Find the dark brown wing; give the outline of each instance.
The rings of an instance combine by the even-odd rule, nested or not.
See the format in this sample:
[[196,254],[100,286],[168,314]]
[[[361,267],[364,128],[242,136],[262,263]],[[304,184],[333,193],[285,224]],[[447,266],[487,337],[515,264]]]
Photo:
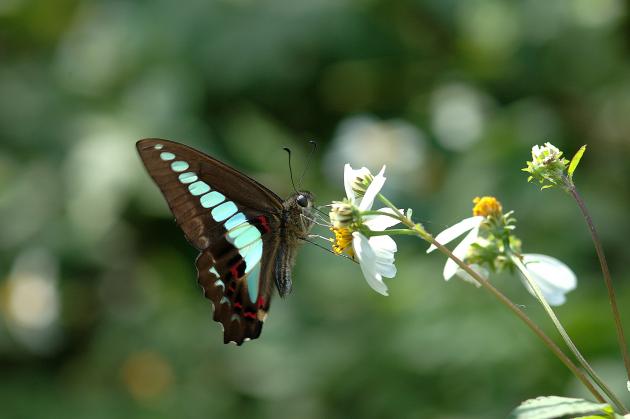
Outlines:
[[[261,287],[258,292],[255,302],[250,300],[248,285],[248,279],[249,273],[237,280],[234,279],[227,265],[218,263],[213,258],[211,252],[205,251],[198,256],[196,263],[198,272],[198,282],[203,289],[205,297],[212,301],[213,307],[213,319],[223,325],[224,343],[234,342],[239,346],[246,340],[259,338],[260,333],[268,312],[273,292],[273,264],[263,262],[264,269],[261,266],[260,281]],[[263,261],[273,260],[275,250],[265,246]]]
[[[209,210],[201,205],[200,199],[190,194],[190,186],[200,182],[204,183],[236,203],[239,208],[252,212],[270,215],[274,218],[278,217],[282,210],[282,200],[274,193],[253,179],[231,167],[209,156],[183,144],[161,139],[144,139],[137,142],[137,149],[148,172],[160,189],[177,221],[189,242],[199,250],[207,248],[210,243],[211,233],[218,225],[209,215]],[[173,165],[179,162],[189,166],[178,171],[173,170]],[[164,154],[172,159],[163,159]],[[185,167],[181,165],[177,169]]]
[[213,318],[224,326],[224,342],[235,341],[239,346],[244,340],[257,338],[260,334],[263,322],[269,307],[274,280],[274,262],[280,246],[280,237],[277,232],[283,207],[281,198],[254,180],[217,160],[182,144],[160,139],[146,139],[137,142],[137,148],[147,170],[162,192],[171,210],[189,242],[202,252],[197,258],[198,280],[206,297],[212,301],[214,308]]

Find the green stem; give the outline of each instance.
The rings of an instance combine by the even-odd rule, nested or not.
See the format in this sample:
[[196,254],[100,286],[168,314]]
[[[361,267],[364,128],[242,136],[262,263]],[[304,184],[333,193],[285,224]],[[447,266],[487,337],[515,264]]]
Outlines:
[[398,215],[398,213],[395,214],[387,212],[375,210],[366,210],[368,211],[363,211],[362,210],[361,215],[372,215],[387,216],[395,219],[399,221],[404,223],[406,217]]
[[571,339],[559,320],[551,307],[546,300],[538,284],[534,281],[526,267],[521,260],[519,256],[515,254],[510,250],[508,245],[506,245],[507,253],[514,264],[524,277],[547,314],[550,318],[566,344],[579,362],[593,380],[596,383],[615,405],[623,414],[629,413],[623,404],[615,394],[596,373],[580,352]]
[[615,325],[618,343],[622,356],[628,380],[630,383],[630,358],[622,325],[619,310],[617,305],[615,293],[609,269],[601,242],[593,221],[589,213],[583,200],[579,194],[575,186],[571,180],[565,177],[564,181],[568,191],[575,200],[581,211],[590,232],[591,236],[599,261],[604,280],[607,290]]
[[453,260],[458,266],[464,270],[476,280],[487,290],[526,324],[543,342],[550,350],[576,377],[591,393],[600,402],[604,403],[606,401],[589,380],[552,340],[519,308],[497,289],[486,279],[479,274],[458,258],[454,256],[450,250],[438,242],[427,232],[419,225],[414,223],[411,219],[406,218],[387,198],[379,194],[379,199],[404,219],[403,223],[422,239],[434,245],[443,253]]

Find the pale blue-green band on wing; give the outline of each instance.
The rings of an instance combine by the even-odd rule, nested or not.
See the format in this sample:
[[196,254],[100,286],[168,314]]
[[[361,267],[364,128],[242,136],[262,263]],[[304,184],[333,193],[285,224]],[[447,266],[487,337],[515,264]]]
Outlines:
[[195,182],[199,179],[198,178],[196,174],[192,172],[187,172],[179,175],[179,179],[181,183],[187,184],[190,183]]
[[249,297],[252,303],[256,303],[258,294],[258,288],[260,272],[260,265],[258,264],[254,270],[248,275],[247,280],[247,284]]
[[248,273],[254,269],[256,265],[258,265],[261,260],[263,251],[263,245],[262,240],[257,241],[244,249],[240,250],[241,255],[246,263],[245,273]]
[[257,228],[251,225],[245,229],[234,239],[233,243],[236,248],[241,249],[261,238],[261,235]]
[[189,185],[189,190],[191,194],[196,196],[205,194],[206,193],[210,191],[210,187],[205,182],[201,181],[197,181]]
[[209,272],[213,274],[219,278],[220,276],[218,272],[214,266],[209,269]]
[[217,287],[221,287],[224,291],[225,289],[225,285],[223,281],[219,279],[217,280],[216,280],[214,284]]
[[238,209],[235,204],[231,201],[227,201],[211,210],[211,215],[215,221],[220,222],[228,218],[238,211]]
[[[226,236],[227,240],[232,244],[234,244],[234,240],[240,235],[246,232],[252,226],[249,222],[244,222],[228,230]],[[227,228],[227,225],[224,226]]]
[[154,149],[159,150],[161,150],[164,146],[161,144],[155,144],[154,147]]
[[176,161],[171,164],[171,169],[176,172],[182,172],[188,169],[189,167],[188,163],[183,161]]
[[224,296],[223,296],[220,301],[219,304],[222,304],[227,303],[229,307],[230,305],[231,307],[231,304],[229,300]]
[[202,207],[207,208],[214,207],[225,200],[225,196],[220,193],[216,191],[211,192],[206,194],[201,197],[200,200]]
[[164,152],[160,153],[160,158],[165,161],[175,160],[175,156],[173,153],[167,152]]
[[238,226],[246,222],[248,220],[247,219],[243,213],[239,212],[238,212],[226,221],[224,225],[225,229],[228,231],[232,230],[233,228]]

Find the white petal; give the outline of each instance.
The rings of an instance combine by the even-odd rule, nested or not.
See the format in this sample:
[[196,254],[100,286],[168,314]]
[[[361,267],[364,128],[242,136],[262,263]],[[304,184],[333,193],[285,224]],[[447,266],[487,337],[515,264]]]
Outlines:
[[353,247],[364,276],[368,284],[377,292],[383,295],[388,296],[387,287],[384,283],[381,275],[377,272],[376,257],[371,247],[367,238],[358,232],[353,232]]
[[348,162],[344,166],[344,186],[347,198],[352,202],[356,201],[355,200],[355,196],[354,192],[352,188],[352,183],[354,179],[354,171]]
[[[435,238],[437,242],[443,245],[447,244],[453,240],[460,236],[466,232],[474,228],[479,226],[484,219],[484,216],[476,216],[474,217],[467,218],[452,226],[439,233]],[[427,250],[427,254],[428,253],[436,249],[435,245],[431,245]]]
[[374,236],[369,239],[369,245],[374,253],[377,273],[388,278],[393,278],[396,274],[396,268],[394,264],[394,253],[396,252],[397,248],[395,241],[390,236]]
[[377,273],[381,275],[382,277],[391,278],[395,277],[397,272],[396,266],[391,262],[385,262],[377,261],[376,267]]
[[[463,261],[465,257],[471,244],[477,239],[479,229],[480,228],[476,227],[471,230],[452,252],[454,256]],[[459,267],[453,260],[449,258],[446,263],[444,269],[443,276],[445,280],[449,280],[457,271]]]
[[[524,254],[523,259],[528,271],[541,290],[545,298],[550,305],[562,305],[566,300],[565,294],[577,287],[577,279],[575,275],[567,265],[560,261],[550,256],[539,254]],[[534,295],[533,291],[525,281],[528,291]]]
[[[373,231],[382,231],[399,223],[400,221],[392,217],[385,215],[378,215],[376,216],[368,216],[364,218],[364,224],[368,227]],[[388,207],[377,210],[380,212],[384,212],[392,214],[396,214],[394,210]]]
[[352,232],[353,240],[352,242],[354,247],[357,258],[360,264],[367,264],[370,260],[374,260],[375,258],[372,248],[369,244],[369,239],[361,233],[357,232]]
[[386,166],[383,166],[381,170],[374,178],[368,187],[362,199],[360,204],[358,206],[361,211],[365,211],[371,209],[375,198],[382,188],[385,182],[386,178],[384,177],[384,173]]
[[[456,275],[465,281],[471,283],[477,287],[481,287],[481,284],[472,276],[467,272],[458,266],[456,273]],[[489,273],[487,269],[481,266],[476,264],[471,264],[473,265],[469,265],[472,270],[476,272],[481,276],[487,280]]]
[[443,278],[447,281],[451,279],[454,274],[455,276],[455,274],[459,268],[459,267],[452,259],[448,258],[445,264],[443,271]]
[[397,251],[397,245],[395,241],[389,236],[384,235],[382,236],[375,236],[370,238],[370,244],[377,256],[384,257],[381,256],[382,252],[387,252],[392,254]]

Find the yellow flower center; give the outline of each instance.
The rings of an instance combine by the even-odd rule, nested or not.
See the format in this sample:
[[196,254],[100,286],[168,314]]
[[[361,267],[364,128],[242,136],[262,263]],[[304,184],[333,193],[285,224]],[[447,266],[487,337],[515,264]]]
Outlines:
[[473,213],[474,216],[482,216],[486,217],[490,216],[494,216],[498,217],[502,215],[502,206],[500,202],[494,197],[490,196],[486,196],[482,197],[476,197],[473,201],[474,204]]
[[354,259],[354,253],[353,249],[351,245],[353,240],[352,233],[348,228],[344,227],[338,228],[334,227],[329,229],[335,234],[334,239],[331,239],[332,243],[332,249],[334,253],[340,255],[344,252]]

